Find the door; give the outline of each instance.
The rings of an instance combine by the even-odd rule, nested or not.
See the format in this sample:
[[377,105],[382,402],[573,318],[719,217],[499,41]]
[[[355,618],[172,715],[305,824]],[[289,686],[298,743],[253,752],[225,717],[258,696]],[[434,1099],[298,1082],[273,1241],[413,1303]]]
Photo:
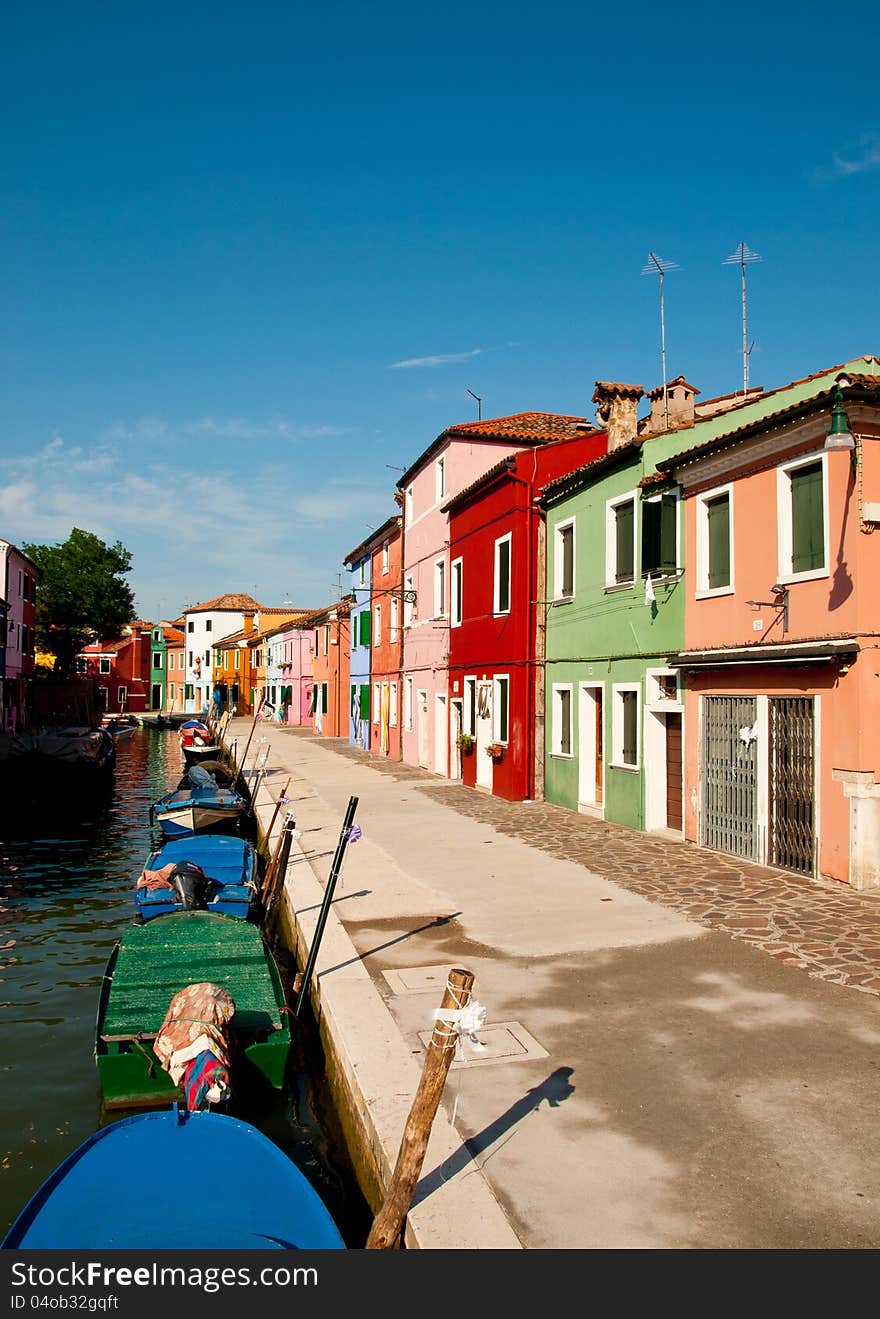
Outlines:
[[580,804],[598,806],[603,803],[603,692],[602,687],[582,684],[580,688],[580,703],[578,727],[579,742],[578,753],[578,799]]
[[755,697],[729,696],[707,696],[703,700],[702,787],[702,845],[751,860],[757,860],[757,703]]
[[417,692],[417,720],[418,758],[420,767],[429,768],[429,739],[428,716],[428,694],[426,690],[420,688]]
[[458,745],[458,738],[463,729],[463,702],[461,698],[452,698],[450,705],[450,778],[455,779],[462,779],[461,758],[461,751]]
[[162,685],[157,683],[158,684],[152,684],[151,703],[151,708],[157,710],[161,708],[162,702]]
[[435,772],[446,777],[448,776],[448,733],[447,710],[447,696],[443,694],[435,694],[434,736],[435,743],[434,754],[434,764]]
[[815,869],[815,750],[814,699],[810,697],[785,697],[769,699],[769,771],[770,807],[769,864],[811,876]]
[[665,716],[666,732],[666,827],[679,832],[683,826],[682,799],[682,714],[670,712]]
[[491,790],[493,786],[493,762],[486,750],[493,740],[492,711],[492,684],[487,681],[479,681],[476,686],[476,736],[474,753],[476,757],[475,780],[477,786]]

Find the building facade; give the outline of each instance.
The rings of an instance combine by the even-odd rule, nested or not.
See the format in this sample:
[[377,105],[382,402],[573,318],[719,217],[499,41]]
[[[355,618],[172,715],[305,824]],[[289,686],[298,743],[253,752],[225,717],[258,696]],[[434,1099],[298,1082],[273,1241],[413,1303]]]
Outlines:
[[312,700],[313,730],[315,734],[328,737],[347,737],[349,732],[349,706],[350,602],[345,599],[309,614],[303,622],[313,630],[313,685]]
[[278,637],[282,701],[286,709],[286,723],[293,727],[311,726],[313,722],[313,691],[314,629],[306,624],[305,617],[299,626],[285,628]]
[[396,760],[401,760],[401,723],[400,690],[402,652],[402,516],[394,515],[378,528],[369,545],[372,619],[371,677],[372,687],[369,748],[372,753]]
[[252,614],[261,607],[250,595],[243,593],[230,593],[192,606],[183,611],[186,645],[185,649],[184,710],[189,713],[207,712],[213,693],[213,650],[218,639],[240,631],[244,628],[246,614]]
[[4,538],[0,538],[0,593],[5,601],[4,672],[3,684],[2,727],[7,732],[28,724],[28,696],[35,669],[35,620],[39,570],[23,551]]
[[344,563],[348,576],[347,586],[350,598],[349,630],[350,642],[349,668],[349,741],[364,750],[369,750],[371,721],[371,662],[372,640],[371,575],[370,541],[365,541],[346,556]]

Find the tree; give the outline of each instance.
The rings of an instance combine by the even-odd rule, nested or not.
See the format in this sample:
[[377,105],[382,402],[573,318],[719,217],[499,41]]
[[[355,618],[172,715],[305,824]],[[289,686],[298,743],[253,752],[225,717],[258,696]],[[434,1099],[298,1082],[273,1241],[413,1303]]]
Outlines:
[[77,654],[95,639],[117,638],[134,616],[134,596],[123,576],[131,571],[131,555],[119,541],[110,547],[92,533],[74,527],[65,543],[51,545],[23,544],[23,550],[41,571],[36,613],[37,646],[55,655],[55,673],[66,678],[74,672]]

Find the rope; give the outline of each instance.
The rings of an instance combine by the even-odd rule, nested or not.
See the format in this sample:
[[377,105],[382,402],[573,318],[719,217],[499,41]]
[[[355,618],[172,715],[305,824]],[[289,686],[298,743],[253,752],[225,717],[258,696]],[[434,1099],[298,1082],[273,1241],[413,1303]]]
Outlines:
[[[471,1000],[464,1006],[453,985],[447,980],[447,989],[457,1006],[453,1008],[439,1008],[434,1010],[433,1017],[435,1023],[432,1043],[444,1050],[452,1048],[455,1052],[453,1061],[466,1061],[462,1036],[467,1040],[470,1049],[475,1053],[483,1053],[487,1047],[477,1038],[477,1033],[485,1024],[488,1009],[476,1000]],[[461,1071],[459,1073],[451,1120],[454,1126],[460,1096],[461,1082]]]

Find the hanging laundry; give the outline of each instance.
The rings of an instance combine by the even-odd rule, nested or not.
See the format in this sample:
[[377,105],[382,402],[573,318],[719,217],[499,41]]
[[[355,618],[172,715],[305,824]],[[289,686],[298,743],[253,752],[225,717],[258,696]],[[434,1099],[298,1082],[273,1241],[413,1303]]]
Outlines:
[[655,603],[656,597],[651,576],[648,574],[645,580],[645,603],[647,607]]

